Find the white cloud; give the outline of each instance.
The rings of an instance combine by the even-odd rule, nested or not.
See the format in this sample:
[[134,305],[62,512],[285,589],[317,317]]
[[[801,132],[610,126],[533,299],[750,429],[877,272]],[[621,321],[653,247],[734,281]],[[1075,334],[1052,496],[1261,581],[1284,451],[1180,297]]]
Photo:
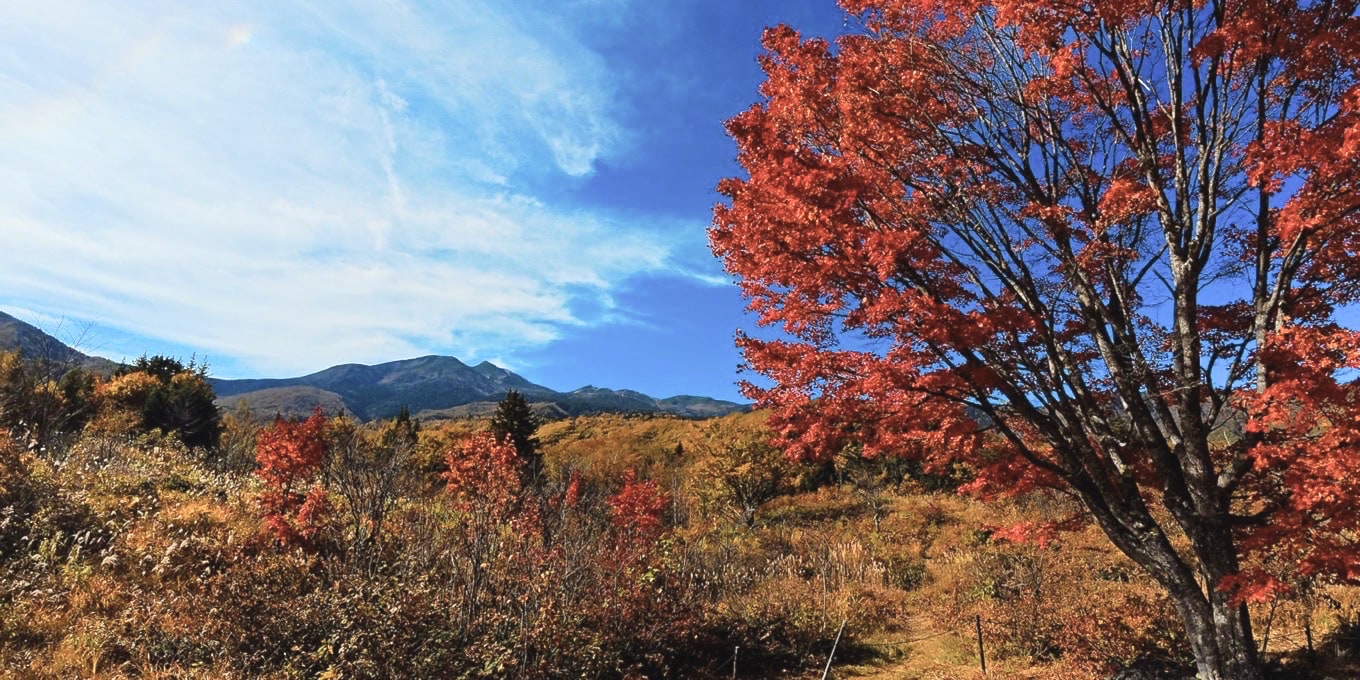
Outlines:
[[395,0],[354,0],[291,5],[154,2],[97,4],[43,0],[19,0],[0,7],[0,140],[0,292],[48,314],[87,319],[235,358],[257,372],[283,373],[348,361],[385,360],[430,351],[450,351],[466,357],[503,356],[553,340],[564,328],[608,319],[611,289],[635,275],[680,270],[672,235],[537,198],[534,187],[590,175],[594,162],[618,150],[625,136],[612,115],[611,77],[604,63],[551,19],[492,0],[464,0],[421,7]]

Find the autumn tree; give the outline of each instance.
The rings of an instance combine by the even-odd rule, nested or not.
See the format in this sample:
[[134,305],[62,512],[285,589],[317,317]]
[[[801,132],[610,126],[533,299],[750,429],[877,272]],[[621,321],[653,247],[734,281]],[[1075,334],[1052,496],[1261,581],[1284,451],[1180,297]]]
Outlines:
[[257,462],[256,474],[265,486],[259,497],[266,528],[279,543],[309,545],[315,537],[330,506],[322,479],[323,466],[327,455],[327,419],[319,408],[306,420],[291,420],[280,417],[269,427],[262,430],[256,436]]
[[0,352],[0,427],[6,428],[35,448],[46,449],[60,434],[80,430],[94,413],[96,376],[76,366],[60,366],[45,360],[28,361],[18,352]]
[[371,557],[382,533],[385,521],[402,497],[412,490],[415,480],[411,463],[419,439],[419,421],[412,420],[408,409],[404,406],[396,419],[381,423],[373,428],[366,428],[348,416],[340,415],[329,420],[325,432],[326,452],[319,471],[325,487],[343,501],[338,504],[345,521],[345,537],[350,555],[357,558]]
[[765,503],[791,490],[798,471],[783,458],[781,451],[771,444],[769,432],[728,427],[716,423],[707,430],[698,450],[702,458],[691,474],[691,484],[700,501],[710,509],[729,510],[741,525],[748,528],[754,526],[757,512]]
[[208,380],[208,366],[192,359],[186,364],[175,358],[157,355],[150,357],[144,356],[119,371],[103,391],[110,408],[123,411],[137,420],[136,429],[147,431],[156,429],[177,435],[188,447],[216,447],[222,432],[222,416],[215,402],[215,394]]
[[211,460],[215,465],[228,470],[248,470],[254,465],[256,452],[256,440],[260,427],[255,414],[247,401],[242,400],[229,412],[223,413],[221,423],[221,433],[217,447]]
[[913,456],[938,469],[962,458],[978,469],[974,490],[991,493],[1054,487],[1075,495],[1114,544],[1155,578],[1177,605],[1201,678],[1254,679],[1262,674],[1245,600],[1270,596],[1280,585],[1250,566],[1261,548],[1287,553],[1300,572],[1345,579],[1360,577],[1360,477],[1352,474],[1360,425],[1351,378],[1360,366],[1360,338],[1343,312],[1360,300],[1360,29],[1355,1],[1057,2],[1041,0],[841,0],[860,30],[829,43],[780,26],[765,33],[763,101],[727,122],[747,177],[722,181],[710,240],[765,325],[779,325],[785,337],[738,339],[749,364],[773,380],[768,390],[750,387],[795,455],[827,456],[855,442],[867,453]]
[[466,632],[476,622],[488,595],[494,575],[492,568],[513,545],[512,537],[537,533],[538,519],[535,508],[522,503],[522,463],[512,443],[486,433],[479,433],[447,451],[446,490],[460,518],[452,535],[460,558],[455,560],[455,586],[461,594],[460,629]]
[[[162,383],[167,383],[175,376],[191,368],[198,368],[197,360],[191,358],[188,366],[178,359],[162,355],[149,356],[145,354],[135,360],[133,364],[120,370],[120,375],[132,372],[141,372],[152,376]],[[206,366],[202,366],[204,373],[206,373]]]
[[622,487],[607,500],[611,510],[611,520],[615,528],[634,539],[634,543],[645,545],[660,536],[666,530],[663,521],[664,513],[670,501],[669,497],[654,480],[638,480],[635,470],[629,470],[624,474]]

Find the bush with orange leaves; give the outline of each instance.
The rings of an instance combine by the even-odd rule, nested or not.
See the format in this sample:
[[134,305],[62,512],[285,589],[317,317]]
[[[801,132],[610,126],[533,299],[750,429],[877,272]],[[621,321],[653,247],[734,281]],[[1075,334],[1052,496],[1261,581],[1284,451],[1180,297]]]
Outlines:
[[522,488],[517,469],[519,462],[515,449],[511,445],[497,441],[490,433],[483,432],[472,436],[460,446],[448,448],[445,459],[448,469],[444,474],[447,490],[455,500],[460,509],[466,511],[485,507],[501,517],[507,517],[518,503]]
[[283,545],[310,545],[317,533],[328,508],[326,493],[318,480],[327,448],[325,434],[326,420],[319,408],[310,417],[304,420],[277,419],[272,426],[259,432],[256,445],[258,467],[255,473],[266,486],[260,497],[266,529]]
[[608,502],[611,509],[611,519],[616,529],[636,543],[644,544],[654,542],[661,536],[665,529],[661,519],[670,502],[668,494],[661,490],[654,480],[638,480],[635,471],[631,470],[625,473],[623,485],[618,492],[609,498]]
[[611,494],[604,482],[588,483],[578,475],[555,478],[545,484],[525,486],[519,473],[522,460],[511,445],[495,441],[489,434],[476,434],[448,451],[445,498],[453,518],[431,541],[451,569],[453,629],[462,646],[467,668],[490,668],[499,675],[523,677],[653,677],[673,674],[687,644],[691,644],[698,603],[684,595],[665,558],[667,495],[653,482],[629,473]]
[[529,547],[525,537],[537,532],[536,517],[529,512],[522,500],[517,453],[511,444],[496,441],[489,433],[480,433],[447,451],[446,491],[458,518],[448,535],[453,549],[453,583],[462,600],[456,614],[458,628],[466,637],[483,622],[485,608],[495,608],[503,575],[498,569],[507,555]]

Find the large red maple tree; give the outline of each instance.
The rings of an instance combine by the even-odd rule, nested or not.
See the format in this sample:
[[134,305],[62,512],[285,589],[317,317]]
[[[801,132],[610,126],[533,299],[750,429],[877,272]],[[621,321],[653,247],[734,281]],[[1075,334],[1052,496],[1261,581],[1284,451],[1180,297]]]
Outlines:
[[1360,292],[1360,25],[1354,1],[1246,0],[1057,2],[1050,0],[841,0],[859,30],[828,43],[780,26],[764,34],[762,101],[727,123],[747,177],[722,181],[710,239],[762,323],[782,328],[782,340],[739,336],[748,364],[773,383],[750,393],[773,411],[782,435],[795,454],[820,457],[856,443],[869,453],[912,456],[937,464],[967,459],[979,470],[975,489],[1014,493],[1045,486],[1073,492],[1116,546],[1150,573],[1174,598],[1202,678],[1259,679],[1261,671],[1244,599],[1267,595],[1279,585],[1250,569],[1254,552],[1268,549],[1311,577],[1360,578],[1360,409],[1353,380],[1360,358],[1354,311]]

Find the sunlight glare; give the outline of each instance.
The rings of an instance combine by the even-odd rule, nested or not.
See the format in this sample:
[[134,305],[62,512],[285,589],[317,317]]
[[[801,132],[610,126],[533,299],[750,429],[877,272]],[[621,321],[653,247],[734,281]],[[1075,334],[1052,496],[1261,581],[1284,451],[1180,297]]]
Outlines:
[[252,36],[251,26],[241,24],[233,26],[227,31],[227,42],[230,47],[235,48],[248,44],[251,40]]

